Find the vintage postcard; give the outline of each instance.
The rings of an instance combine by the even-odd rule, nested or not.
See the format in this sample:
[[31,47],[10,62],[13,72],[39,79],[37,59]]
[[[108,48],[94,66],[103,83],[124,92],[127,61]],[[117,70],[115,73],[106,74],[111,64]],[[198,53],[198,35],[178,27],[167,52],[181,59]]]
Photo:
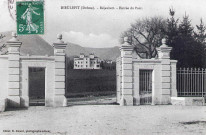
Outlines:
[[78,0],[0,0],[0,7],[0,122],[0,135],[154,135],[164,134],[173,135],[186,135],[190,134],[201,135],[206,135],[206,29],[205,0]]

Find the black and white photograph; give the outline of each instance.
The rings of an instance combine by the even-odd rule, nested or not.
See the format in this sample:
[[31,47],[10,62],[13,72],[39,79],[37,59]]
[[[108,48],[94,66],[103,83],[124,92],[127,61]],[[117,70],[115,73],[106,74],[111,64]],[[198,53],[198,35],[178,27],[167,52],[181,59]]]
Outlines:
[[206,0],[0,0],[0,135],[206,135],[206,130],[206,6]]

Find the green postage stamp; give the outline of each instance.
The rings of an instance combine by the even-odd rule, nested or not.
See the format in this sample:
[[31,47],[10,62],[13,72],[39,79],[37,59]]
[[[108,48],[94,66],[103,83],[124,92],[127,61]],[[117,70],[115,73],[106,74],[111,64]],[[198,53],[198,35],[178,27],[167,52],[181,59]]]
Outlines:
[[17,30],[17,34],[21,35],[36,34],[44,34],[44,5],[43,1],[18,1],[20,2],[16,2],[16,12]]

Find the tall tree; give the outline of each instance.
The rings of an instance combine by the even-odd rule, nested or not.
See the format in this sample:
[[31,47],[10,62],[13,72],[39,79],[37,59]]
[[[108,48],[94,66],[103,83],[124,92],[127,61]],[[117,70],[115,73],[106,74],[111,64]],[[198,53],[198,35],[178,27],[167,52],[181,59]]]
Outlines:
[[196,24],[197,32],[194,32],[194,36],[196,40],[196,41],[206,46],[206,27],[203,22],[202,18],[200,19],[200,23],[201,24],[197,25]]
[[141,53],[143,53],[143,52],[147,54],[147,58],[151,58],[156,57],[157,53],[156,47],[157,47],[161,44],[161,40],[164,36],[164,32],[166,28],[166,20],[160,17],[153,17],[151,18],[140,19],[135,22],[137,23],[132,24],[130,29],[126,31],[123,33],[121,38],[127,36],[129,40],[128,43],[133,46],[135,50],[140,57],[142,57]]
[[196,50],[195,52],[195,48],[194,44],[195,44],[193,36],[193,29],[194,29],[191,24],[191,20],[189,20],[189,16],[185,14],[181,23],[179,24],[178,33],[177,45],[178,49],[176,49],[176,53],[175,55],[177,56],[178,64],[177,64],[178,66],[187,67],[191,67],[195,66],[194,63],[194,57]]
[[171,52],[171,58],[177,60],[178,60],[177,66],[180,67],[201,67],[203,66],[202,62],[203,62],[202,58],[203,50],[199,42],[201,42],[203,41],[204,33],[205,28],[204,30],[203,21],[198,27],[198,32],[196,33],[194,33],[194,29],[192,25],[191,24],[191,20],[190,20],[188,15],[184,14],[183,18],[179,25],[178,23],[179,19],[176,19],[174,18],[175,12],[172,8],[171,10],[170,8],[169,13],[171,17],[168,19],[167,20],[167,29],[166,33],[167,37],[167,44],[173,48]]
[[201,18],[200,20],[200,24],[198,25],[196,25],[197,30],[198,31],[194,32],[194,36],[196,43],[196,47],[198,52],[196,58],[197,56],[200,62],[199,64],[200,66],[198,67],[204,67],[205,69],[206,65],[206,60],[205,62],[206,56],[206,27],[203,22]]
[[170,18],[167,19],[167,28],[165,32],[165,34],[167,38],[167,45],[171,46],[169,47],[173,47],[173,48],[170,54],[171,55],[171,59],[177,59],[175,53],[176,55],[176,52],[178,48],[176,45],[177,45],[178,31],[178,23],[179,19],[175,19],[175,10],[172,8],[170,8],[169,11]]

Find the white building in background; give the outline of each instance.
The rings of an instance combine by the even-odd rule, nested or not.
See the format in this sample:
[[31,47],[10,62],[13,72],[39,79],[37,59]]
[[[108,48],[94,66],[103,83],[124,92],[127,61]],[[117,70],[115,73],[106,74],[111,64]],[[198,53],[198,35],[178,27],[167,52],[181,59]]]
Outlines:
[[87,56],[82,53],[81,53],[79,57],[75,58],[74,59],[74,69],[101,69],[100,64],[101,63],[100,59],[93,54],[93,53],[88,56]]

